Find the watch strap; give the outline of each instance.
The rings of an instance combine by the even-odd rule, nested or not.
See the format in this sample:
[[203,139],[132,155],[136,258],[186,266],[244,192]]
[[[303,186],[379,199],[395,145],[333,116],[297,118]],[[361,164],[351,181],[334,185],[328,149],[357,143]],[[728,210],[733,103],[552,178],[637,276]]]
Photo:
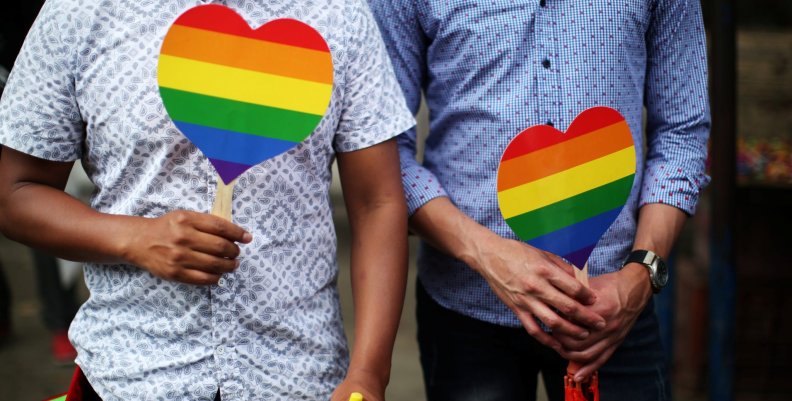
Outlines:
[[649,272],[650,286],[651,284],[652,289],[655,294],[659,293],[662,288],[661,284],[658,281],[656,269],[659,263],[663,263],[661,258],[653,252],[648,250],[633,250],[628,256],[623,263],[622,266],[623,267],[631,263],[638,263],[646,267]]
[[639,263],[647,266],[651,265],[653,261],[657,258],[657,255],[650,251],[646,250],[634,250],[627,257],[622,265],[622,267],[630,263]]

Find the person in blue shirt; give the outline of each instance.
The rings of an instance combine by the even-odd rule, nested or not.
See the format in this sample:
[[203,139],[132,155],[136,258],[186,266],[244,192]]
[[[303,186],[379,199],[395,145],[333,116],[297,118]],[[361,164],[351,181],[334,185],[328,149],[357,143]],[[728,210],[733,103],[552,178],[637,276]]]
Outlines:
[[[428,400],[532,400],[536,398],[537,372],[542,372],[551,401],[563,399],[562,381],[568,359],[581,365],[574,378],[580,382],[599,369],[602,400],[664,400],[670,398],[666,363],[652,306],[652,292],[662,288],[662,258],[667,257],[687,216],[694,213],[699,194],[710,178],[705,174],[706,145],[710,127],[705,37],[699,1],[692,0],[631,0],[586,2],[574,0],[488,1],[452,1],[369,0],[410,108],[416,113],[423,95],[429,110],[429,130],[421,163],[415,159],[419,141],[413,128],[398,138],[411,230],[422,238],[418,261],[418,335]],[[574,280],[571,266],[557,256],[518,241],[497,210],[496,174],[501,154],[512,138],[529,126],[548,124],[564,132],[579,113],[595,105],[617,109],[626,119],[634,138],[638,167],[628,203],[589,257],[590,290]]]

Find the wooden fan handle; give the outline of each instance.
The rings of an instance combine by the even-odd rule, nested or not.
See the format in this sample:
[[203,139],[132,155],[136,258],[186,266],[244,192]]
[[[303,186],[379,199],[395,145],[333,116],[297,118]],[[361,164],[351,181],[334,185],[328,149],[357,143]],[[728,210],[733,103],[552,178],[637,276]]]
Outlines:
[[[586,263],[582,269],[574,268],[575,278],[580,282],[587,288],[589,288],[588,269],[588,264]],[[579,370],[581,366],[573,361],[568,364],[567,372],[570,377],[574,376],[574,374]]]
[[218,216],[224,218],[229,221],[232,221],[232,204],[234,188],[236,184],[237,180],[235,179],[226,185],[218,175],[217,180],[217,189],[214,203],[211,212],[212,215]]

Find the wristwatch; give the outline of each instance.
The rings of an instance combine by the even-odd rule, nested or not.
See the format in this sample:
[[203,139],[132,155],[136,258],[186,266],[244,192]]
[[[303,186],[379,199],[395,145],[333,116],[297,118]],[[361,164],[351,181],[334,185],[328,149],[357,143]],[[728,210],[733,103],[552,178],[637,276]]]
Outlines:
[[655,294],[659,293],[662,288],[667,284],[669,275],[667,266],[663,260],[653,252],[648,250],[633,250],[622,264],[622,267],[630,263],[638,263],[644,265],[648,270],[652,289]]

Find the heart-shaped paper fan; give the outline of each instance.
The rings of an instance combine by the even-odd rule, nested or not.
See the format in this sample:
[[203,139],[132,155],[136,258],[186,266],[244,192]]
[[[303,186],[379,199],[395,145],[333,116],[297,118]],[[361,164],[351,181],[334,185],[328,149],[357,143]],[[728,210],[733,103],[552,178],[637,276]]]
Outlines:
[[520,239],[533,246],[563,257],[579,269],[583,268],[597,243],[619,214],[626,202],[632,187],[636,169],[635,149],[629,126],[622,115],[615,110],[605,107],[594,107],[579,113],[565,134],[548,125],[539,125],[528,128],[516,136],[507,147],[500,162],[497,184],[499,206],[505,221]]
[[163,42],[158,63],[158,82],[163,103],[169,115],[181,132],[194,143],[211,162],[223,183],[228,184],[251,167],[295,147],[312,133],[326,112],[332,92],[333,68],[329,47],[320,34],[308,24],[292,19],[279,19],[271,21],[254,30],[237,13],[225,6],[212,4],[194,7],[181,14],[170,27]]

